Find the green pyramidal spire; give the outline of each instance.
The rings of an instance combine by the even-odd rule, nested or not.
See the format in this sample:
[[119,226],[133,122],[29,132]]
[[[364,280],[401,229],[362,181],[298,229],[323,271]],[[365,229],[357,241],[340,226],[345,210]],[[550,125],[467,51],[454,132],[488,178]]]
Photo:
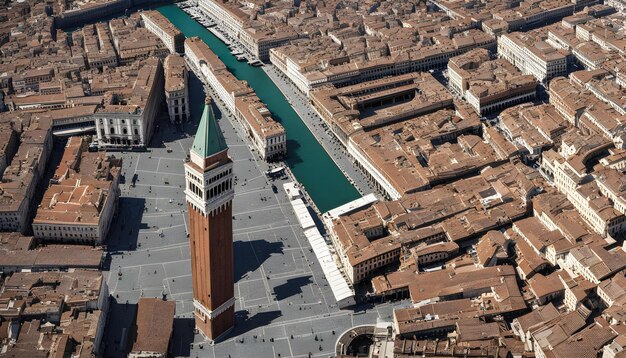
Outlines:
[[205,158],[227,149],[227,145],[215,118],[210,104],[212,100],[207,96],[205,103],[204,109],[197,131],[191,150],[193,151],[201,157]]

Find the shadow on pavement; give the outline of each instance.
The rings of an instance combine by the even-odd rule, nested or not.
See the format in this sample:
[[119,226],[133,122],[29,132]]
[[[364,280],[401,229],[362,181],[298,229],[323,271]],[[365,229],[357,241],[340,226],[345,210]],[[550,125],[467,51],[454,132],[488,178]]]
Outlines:
[[308,275],[310,276],[299,277],[288,279],[285,283],[278,286],[274,287],[274,292],[278,301],[279,301],[292,296],[303,293],[302,287],[306,286],[312,283],[312,276]]
[[172,356],[177,357],[189,357],[191,353],[190,345],[194,340],[194,331],[195,325],[194,318],[184,318],[174,318],[174,327],[172,340],[171,345],[171,350]]
[[114,222],[108,235],[107,250],[110,254],[119,251],[132,250],[136,249],[139,230],[148,228],[146,224],[141,221],[144,213],[145,199],[132,197],[120,197],[118,206],[118,212]]
[[283,254],[283,242],[270,242],[266,240],[252,240],[250,241],[236,241],[233,243],[234,247],[234,278],[235,282],[240,281],[247,273],[256,271],[272,254]]
[[235,326],[233,330],[229,333],[227,339],[231,337],[238,337],[254,329],[268,325],[274,320],[282,315],[281,311],[276,310],[272,311],[262,312],[257,313],[250,317],[249,316],[249,312],[246,310],[242,310],[235,313]]
[[104,357],[110,358],[125,357],[132,344],[130,340],[132,333],[132,327],[137,309],[137,304],[132,304],[124,302],[118,302],[115,297],[110,297],[108,318],[103,340],[104,348]]

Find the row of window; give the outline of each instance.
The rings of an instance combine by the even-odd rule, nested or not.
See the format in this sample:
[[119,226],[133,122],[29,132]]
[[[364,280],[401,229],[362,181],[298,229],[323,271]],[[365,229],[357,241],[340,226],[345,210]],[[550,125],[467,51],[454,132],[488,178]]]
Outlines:
[[187,177],[191,180],[199,184],[201,183],[201,180],[196,176],[189,172],[187,172]]
[[74,241],[79,241],[79,237],[81,239],[86,239],[83,241],[87,242],[87,241],[91,242],[95,236],[96,235],[90,234],[85,234],[79,233],[81,234],[67,233],[62,233],[52,232],[54,233],[49,233],[48,235],[53,237],[54,238],[73,238],[77,239]]
[[[104,120],[105,119],[101,118],[99,120],[100,125],[102,125],[104,124]],[[113,118],[109,119],[109,124],[112,125],[114,124],[114,120],[112,119]],[[133,119],[132,122],[133,125],[137,125],[137,120],[135,119]],[[126,120],[125,119],[121,119],[121,124],[125,124],[126,122]]]
[[198,186],[193,183],[190,182],[188,185],[189,185],[189,190],[195,194],[197,196],[202,197],[202,192]]
[[[111,127],[108,134],[111,135],[115,135],[115,128]],[[100,131],[101,136],[103,137],[107,136],[106,135],[104,128],[101,128]],[[123,128],[122,130],[122,134],[124,135],[128,135],[128,130],[127,128]],[[139,135],[139,133],[138,128],[134,128],[134,135]]]
[[232,189],[232,179],[223,182],[214,187],[210,188],[204,193],[200,187],[193,183],[189,182],[188,185],[189,190],[199,197],[204,200],[204,199],[208,200],[219,196],[224,192]]
[[210,184],[217,181],[222,178],[232,173],[232,168],[230,168],[227,170],[222,172],[211,178],[209,178],[206,184]]
[[380,267],[385,264],[394,259],[398,256],[399,252],[396,250],[384,254],[368,260],[363,264],[357,265],[356,270],[359,274],[364,271],[366,272],[371,269],[375,269]]
[[230,190],[232,187],[232,179],[223,182],[216,186],[207,190],[206,194],[206,198],[208,199],[219,196],[224,192]]
[[268,144],[283,143],[284,141],[284,136],[275,136],[277,137],[273,137],[269,138],[268,143]]
[[285,146],[281,144],[279,145],[272,145],[267,148],[267,150],[270,154],[271,153],[275,151],[284,150],[285,148]]
[[55,231],[57,231],[57,227],[59,231],[88,231],[92,232],[94,231],[94,227],[82,227],[68,226],[64,227],[54,226],[46,226],[48,225],[39,227],[40,230]]
[[[179,107],[174,107],[174,113],[177,114],[179,113]],[[182,112],[185,112],[186,110],[185,106],[183,104],[182,109],[181,113]]]

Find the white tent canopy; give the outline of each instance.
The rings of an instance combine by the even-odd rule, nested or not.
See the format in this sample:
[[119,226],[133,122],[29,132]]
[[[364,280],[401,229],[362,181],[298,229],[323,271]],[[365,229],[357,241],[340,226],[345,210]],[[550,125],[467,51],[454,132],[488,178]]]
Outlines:
[[376,202],[379,200],[373,192],[362,197],[352,201],[333,209],[328,211],[325,215],[330,217],[331,219],[335,219],[342,215],[346,214]]
[[291,201],[292,206],[296,214],[298,220],[303,229],[312,249],[316,256],[336,300],[339,307],[346,307],[354,304],[354,293],[344,277],[341,273],[334,260],[326,242],[315,225],[306,205],[302,199],[296,199]]

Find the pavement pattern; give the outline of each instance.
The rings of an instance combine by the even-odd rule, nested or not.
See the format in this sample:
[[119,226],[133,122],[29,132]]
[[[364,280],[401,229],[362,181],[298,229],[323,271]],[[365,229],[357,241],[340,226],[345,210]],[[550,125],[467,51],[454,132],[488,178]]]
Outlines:
[[[264,174],[270,167],[246,143],[242,128],[225,112],[213,107],[224,134],[234,166],[236,182],[233,210],[233,229],[235,262],[236,326],[224,340],[212,345],[194,331],[189,244],[186,234],[187,222],[184,192],[184,175],[183,164],[192,143],[197,123],[187,123],[181,129],[170,125],[168,119],[160,118],[149,152],[113,153],[124,158],[122,192],[117,215],[107,241],[108,254],[105,274],[111,295],[111,304],[104,341],[106,357],[121,357],[133,344],[127,340],[139,297],[163,297],[177,302],[172,351],[175,356],[210,357],[333,357],[336,340],[345,331],[353,326],[392,320],[393,303],[375,305],[365,304],[349,310],[339,310],[323,273],[298,223],[282,185],[288,177],[271,182]],[[190,93],[191,101],[202,101],[204,93]],[[137,177],[136,185],[132,188],[131,179],[135,173]],[[190,81],[199,81],[190,73]],[[218,100],[217,107],[225,108]]]

